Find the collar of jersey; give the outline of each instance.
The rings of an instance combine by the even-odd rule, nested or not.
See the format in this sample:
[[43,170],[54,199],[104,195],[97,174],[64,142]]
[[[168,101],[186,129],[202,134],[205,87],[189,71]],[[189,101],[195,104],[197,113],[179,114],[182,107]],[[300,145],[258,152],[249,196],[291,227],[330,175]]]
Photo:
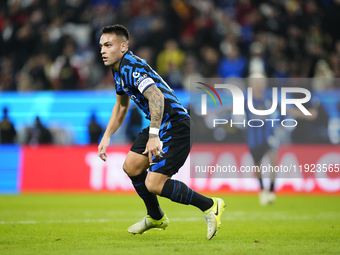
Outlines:
[[120,77],[121,73],[121,71],[120,73],[122,65],[123,61],[124,57],[125,59],[126,54],[131,54],[133,53],[131,51],[127,51],[126,53],[125,52],[123,56],[122,56],[120,64],[118,73]]

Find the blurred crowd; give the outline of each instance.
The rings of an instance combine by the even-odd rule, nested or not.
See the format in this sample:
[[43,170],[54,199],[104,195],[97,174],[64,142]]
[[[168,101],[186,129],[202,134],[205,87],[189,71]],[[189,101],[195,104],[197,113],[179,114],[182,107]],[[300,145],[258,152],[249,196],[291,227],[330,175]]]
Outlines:
[[[98,44],[101,26],[118,23],[125,25],[131,33],[130,48],[133,52],[143,58],[175,89],[189,89],[189,78],[212,77],[247,77],[253,73],[261,73],[268,77],[307,77],[340,78],[340,0],[184,0],[20,0],[0,0],[0,91],[76,90],[99,90],[114,89],[114,81],[110,70],[103,65]],[[315,83],[312,90],[316,91],[337,89],[339,85],[331,83]]]
[[[0,0],[0,91],[83,90],[114,90],[114,82],[111,70],[103,65],[99,47],[100,29],[104,26],[112,24],[122,24],[128,28],[131,35],[129,47],[134,53],[147,61],[166,81],[175,90],[190,90],[189,78],[245,78],[255,74],[261,74],[268,78],[340,78],[340,0],[145,0]],[[37,116],[34,125],[28,128],[22,143],[35,144],[56,142],[55,135],[42,125],[41,120]],[[4,108],[0,131],[0,143],[12,143],[17,135]],[[340,89],[340,83],[333,79],[329,82],[324,82],[314,79],[309,88],[313,92]],[[88,128],[90,143],[97,143],[103,131],[93,113]],[[136,112],[129,126],[128,139],[132,141],[140,127],[140,117]],[[328,125],[328,117],[316,126]],[[318,116],[328,116],[326,111]],[[311,127],[311,123],[307,122],[305,126]],[[301,131],[297,137],[301,137]]]

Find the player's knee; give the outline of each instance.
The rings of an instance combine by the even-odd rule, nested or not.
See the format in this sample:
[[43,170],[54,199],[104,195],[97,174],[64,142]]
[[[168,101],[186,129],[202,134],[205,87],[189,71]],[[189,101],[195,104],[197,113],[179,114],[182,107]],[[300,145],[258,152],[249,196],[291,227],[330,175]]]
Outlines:
[[155,189],[155,186],[151,179],[146,178],[145,183],[145,185],[149,192],[154,193]]
[[126,174],[130,176],[134,176],[136,175],[133,170],[126,161],[123,163],[123,169]]
[[161,191],[161,188],[159,184],[155,182],[151,179],[150,178],[146,178],[145,183],[146,187],[150,193],[157,194],[155,195],[160,195]]
[[129,176],[136,176],[140,174],[145,170],[140,168],[135,167],[132,163],[131,165],[128,161],[125,161],[123,164],[123,169],[125,173]]

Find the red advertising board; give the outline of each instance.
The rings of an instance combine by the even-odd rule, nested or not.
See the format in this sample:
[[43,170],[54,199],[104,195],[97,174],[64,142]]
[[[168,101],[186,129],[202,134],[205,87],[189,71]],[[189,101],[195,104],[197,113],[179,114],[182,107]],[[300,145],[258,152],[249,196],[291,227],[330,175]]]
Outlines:
[[[103,172],[102,178],[105,178],[104,174],[104,169],[105,163],[101,161],[97,155],[97,146],[42,146],[34,147],[26,146],[23,148],[24,156],[22,175],[22,191],[90,191],[95,190],[90,184],[91,172],[96,171],[96,168]],[[112,147],[106,152],[110,155],[113,153],[117,153],[126,155],[129,150],[130,146],[120,146],[118,147]]]
[[[295,145],[293,146],[281,146],[277,156],[277,164],[274,169],[276,173],[276,183],[275,187],[277,191],[328,192],[340,192],[340,146],[310,145]],[[255,179],[256,174],[255,171],[246,171],[254,168],[254,163],[248,148],[246,145],[228,145],[220,144],[216,145],[196,144],[191,151],[191,162],[190,175],[192,179],[190,183],[193,188],[198,190],[219,191],[259,191],[259,182]],[[262,172],[265,168],[269,171],[269,157],[264,157],[261,164]],[[269,172],[263,175],[269,186]]]
[[[130,147],[129,145],[111,146],[107,152],[108,158],[107,162],[103,162],[97,155],[97,146],[40,146],[36,147],[24,146],[23,151],[22,178],[21,192],[31,192],[35,191],[42,192],[96,191],[134,191],[130,180],[121,168]],[[196,163],[203,162],[210,165],[219,165],[228,164],[236,166],[238,170],[242,167],[249,167],[253,165],[252,159],[246,145],[206,145],[195,145],[187,162],[175,177],[186,182],[189,186],[200,191],[220,192],[225,191],[258,191],[259,186],[254,173],[238,176],[242,178],[214,178],[214,173],[206,173],[205,178],[196,178],[193,168]],[[317,166],[321,167],[340,164],[340,148],[335,146],[281,146],[278,156],[278,165],[287,165],[296,169],[308,167],[308,172],[304,171],[299,174],[297,178],[278,178],[276,182],[276,190],[281,191],[322,192],[340,193],[340,182],[339,173],[326,174],[321,171],[317,172]],[[262,162],[265,166],[267,158]]]

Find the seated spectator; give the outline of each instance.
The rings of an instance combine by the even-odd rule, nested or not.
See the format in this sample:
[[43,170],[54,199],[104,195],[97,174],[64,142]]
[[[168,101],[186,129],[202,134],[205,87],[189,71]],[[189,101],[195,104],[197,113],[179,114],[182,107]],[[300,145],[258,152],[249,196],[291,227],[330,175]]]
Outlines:
[[57,58],[53,64],[52,69],[52,76],[54,89],[61,90],[73,90],[80,89],[81,80],[79,72],[79,66],[81,62],[80,58],[75,54],[76,47],[75,43],[72,39],[68,39],[63,49],[63,54]]
[[0,123],[0,144],[13,144],[16,136],[16,131],[13,124],[11,122],[8,117],[8,110],[9,109],[5,108],[3,110],[3,118],[1,122]]
[[165,47],[163,51],[161,51],[157,58],[157,72],[161,75],[167,76],[171,70],[177,69],[182,67],[184,62],[185,55],[183,51],[178,48],[178,43],[174,40],[169,40],[165,43]]
[[34,126],[32,128],[28,129],[27,144],[35,145],[42,144],[51,144],[52,142],[52,136],[49,130],[45,127],[42,124],[39,117],[37,115]]
[[315,66],[314,78],[312,81],[312,88],[314,92],[318,92],[326,90],[329,90],[333,89],[334,77],[334,75],[328,64],[325,60],[321,59],[319,60],[318,60]]
[[201,61],[199,61],[199,72],[203,77],[208,78],[213,78],[217,76],[217,71],[219,63],[219,54],[217,50],[210,46],[205,46],[200,49],[200,55]]
[[239,51],[237,46],[235,45],[230,45],[229,49],[227,51],[225,56],[220,62],[218,68],[218,73],[220,77],[225,78],[233,77],[240,78],[244,77],[245,72],[247,65],[247,61],[244,57],[239,55]]
[[103,133],[103,129],[101,127],[98,123],[96,119],[96,115],[94,113],[91,115],[91,119],[90,122],[88,126],[88,131],[90,139],[90,144],[97,144],[100,142],[99,140]]
[[141,129],[142,125],[142,120],[143,118],[141,114],[135,104],[131,104],[130,112],[127,125],[126,134],[129,140],[129,142],[134,142],[138,135]]
[[197,65],[197,61],[194,55],[187,55],[185,59],[184,66],[183,78],[182,85],[185,90],[190,90],[190,80],[192,80],[194,78],[203,78],[201,74],[198,71]]
[[262,43],[254,41],[250,46],[250,55],[248,67],[248,71],[249,75],[256,73],[257,74],[261,74],[266,75],[266,62],[264,56],[264,47]]

